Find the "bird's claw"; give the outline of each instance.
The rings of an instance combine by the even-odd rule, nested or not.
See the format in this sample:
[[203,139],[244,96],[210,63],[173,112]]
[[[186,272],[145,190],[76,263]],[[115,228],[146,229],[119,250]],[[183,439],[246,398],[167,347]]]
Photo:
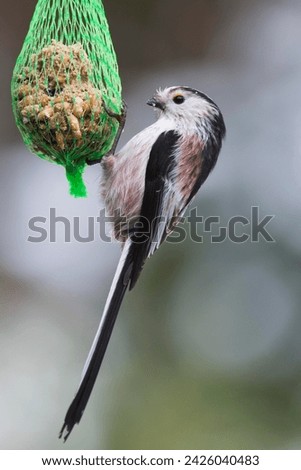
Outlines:
[[108,115],[108,116],[117,120],[122,128],[123,129],[125,123],[127,112],[127,105],[125,101],[123,100],[122,99],[122,104],[121,113],[119,114],[114,112],[110,109],[107,106],[103,101],[103,107],[106,112]]
[[101,159],[93,160],[86,160],[87,165],[91,166],[93,165],[101,162],[101,160],[107,156],[114,154],[125,125],[127,113],[127,106],[126,102],[122,99],[122,104],[121,113],[119,114],[114,112],[108,108],[104,102],[103,103],[103,107],[109,117],[113,118],[117,120],[119,124],[118,130],[112,146],[109,152],[104,155]]

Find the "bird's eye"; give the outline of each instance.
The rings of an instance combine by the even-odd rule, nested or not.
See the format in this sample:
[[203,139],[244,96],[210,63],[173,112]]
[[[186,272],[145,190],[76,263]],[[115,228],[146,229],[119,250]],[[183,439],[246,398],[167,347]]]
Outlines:
[[185,100],[185,99],[182,95],[178,95],[173,98],[174,103],[178,104],[182,104]]

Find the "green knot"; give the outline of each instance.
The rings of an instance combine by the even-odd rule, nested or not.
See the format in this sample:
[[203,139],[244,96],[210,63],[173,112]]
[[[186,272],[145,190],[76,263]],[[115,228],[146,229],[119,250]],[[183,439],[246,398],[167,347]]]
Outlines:
[[80,164],[78,163],[74,165],[71,163],[67,163],[65,167],[66,171],[66,176],[69,183],[69,191],[72,196],[77,198],[82,197],[87,197],[87,190],[85,184],[83,180],[83,172],[85,167],[85,163]]

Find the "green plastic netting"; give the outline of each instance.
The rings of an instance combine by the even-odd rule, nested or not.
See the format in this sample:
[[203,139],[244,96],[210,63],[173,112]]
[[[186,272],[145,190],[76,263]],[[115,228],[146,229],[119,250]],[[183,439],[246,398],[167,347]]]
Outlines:
[[73,196],[80,197],[86,196],[86,190],[82,177],[86,162],[99,159],[110,150],[118,130],[118,121],[107,113],[106,108],[117,114],[121,113],[122,104],[121,93],[121,85],[116,58],[103,6],[101,0],[39,0],[20,54],[15,65],[12,81],[13,109],[17,125],[27,147],[41,158],[64,166],[70,186],[70,192]]

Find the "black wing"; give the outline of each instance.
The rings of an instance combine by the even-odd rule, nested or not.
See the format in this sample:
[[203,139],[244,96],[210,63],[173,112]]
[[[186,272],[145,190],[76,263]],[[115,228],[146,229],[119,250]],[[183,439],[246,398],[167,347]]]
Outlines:
[[163,234],[168,221],[168,217],[165,209],[167,192],[172,183],[172,173],[175,167],[175,150],[178,144],[179,136],[175,131],[169,131],[161,134],[153,146],[150,155],[146,170],[145,181],[145,189],[139,218],[133,229],[131,236],[132,244],[131,248],[132,262],[132,270],[130,278],[130,290],[134,287],[145,262],[145,261],[152,251],[152,244],[160,244],[160,235],[163,225]]

